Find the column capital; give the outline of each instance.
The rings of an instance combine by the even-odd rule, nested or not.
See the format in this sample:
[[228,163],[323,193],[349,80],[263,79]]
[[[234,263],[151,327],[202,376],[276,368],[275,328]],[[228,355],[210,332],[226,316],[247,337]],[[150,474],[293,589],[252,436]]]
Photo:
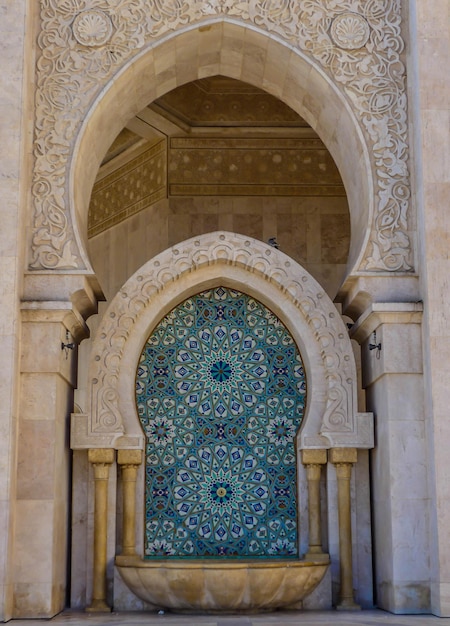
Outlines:
[[370,274],[371,275],[350,276],[346,279],[339,291],[338,298],[342,305],[342,312],[347,315],[355,319],[361,316],[372,303],[386,303],[392,301],[393,281],[395,281],[395,292],[398,302],[417,302],[420,298],[420,287],[418,276],[413,274],[405,274],[393,276],[390,271],[382,275]]
[[115,450],[111,448],[95,448],[88,450],[88,459],[91,464],[104,464],[109,465],[113,463],[115,459]]
[[58,272],[53,270],[41,272],[37,271],[27,272],[24,277],[22,302],[27,304],[27,308],[46,308],[45,302],[69,303],[79,317],[86,319],[97,311],[97,302],[103,298],[101,288],[95,275],[77,271],[71,272]]
[[328,451],[328,457],[330,462],[334,464],[339,464],[346,463],[353,464],[357,462],[357,448],[333,448]]
[[346,480],[350,480],[351,479],[352,467],[353,463],[343,462],[337,462],[339,463],[335,463],[336,475],[338,479]]
[[308,482],[309,481],[320,481],[322,466],[322,464],[314,463],[310,463],[305,466],[306,468],[306,473]]
[[350,333],[351,338],[361,343],[369,338],[372,333],[380,326],[386,324],[419,324],[422,322],[423,310],[423,304],[420,300],[416,302],[380,302],[372,303],[360,316],[351,328]]
[[327,449],[301,449],[301,461],[303,465],[318,464],[322,465],[327,463]]
[[69,332],[74,340],[78,343],[83,339],[89,336],[89,330],[86,323],[83,318],[79,315],[70,302],[50,301],[27,301],[21,303],[21,318],[24,323],[44,324],[62,324],[65,329]]
[[142,464],[143,457],[142,450],[136,449],[119,449],[117,456],[117,461],[120,466],[137,466]]

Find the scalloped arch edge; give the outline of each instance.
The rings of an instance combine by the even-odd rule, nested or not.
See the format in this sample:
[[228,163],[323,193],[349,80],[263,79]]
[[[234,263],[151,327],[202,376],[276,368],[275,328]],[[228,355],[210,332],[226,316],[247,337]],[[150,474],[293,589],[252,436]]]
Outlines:
[[221,282],[244,290],[267,305],[280,315],[298,343],[309,378],[310,391],[304,423],[298,437],[298,448],[303,449],[344,447],[369,448],[374,447],[373,414],[356,412],[356,367],[348,332],[332,301],[313,277],[293,259],[264,243],[236,233],[218,231],[189,239],[161,253],[142,266],[122,287],[111,302],[103,317],[92,346],[88,378],[89,390],[89,405],[84,412],[71,415],[71,448],[76,449],[96,448],[143,449],[144,437],[140,427],[133,396],[135,369],[143,342],[161,317],[183,299],[204,289],[206,285],[217,285]]

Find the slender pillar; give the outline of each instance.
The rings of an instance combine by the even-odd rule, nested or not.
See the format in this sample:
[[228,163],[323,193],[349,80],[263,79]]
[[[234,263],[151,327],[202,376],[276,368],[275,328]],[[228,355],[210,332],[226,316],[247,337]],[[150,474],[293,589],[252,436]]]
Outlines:
[[309,531],[309,545],[308,552],[305,556],[305,560],[326,560],[330,557],[323,552],[322,545],[321,515],[320,494],[320,482],[322,465],[327,464],[327,451],[324,449],[306,449],[301,451],[302,455],[302,463],[305,464],[308,484],[308,509]]
[[339,610],[359,610],[360,606],[355,603],[353,589],[352,548],[351,513],[350,484],[352,466],[357,460],[357,448],[335,448],[330,450],[330,461],[335,465],[337,478],[338,502],[339,534],[340,572],[340,601],[336,608]]
[[139,466],[142,462],[142,450],[118,450],[118,463],[121,467],[122,471],[123,497],[123,530],[122,555],[127,556],[136,556],[136,485],[137,471]]
[[88,454],[89,462],[93,464],[94,473],[95,489],[94,530],[94,552],[93,575],[93,593],[91,605],[85,610],[91,612],[96,612],[111,611],[110,607],[106,604],[106,576],[107,554],[107,513],[108,491],[109,468],[114,461],[115,453],[114,449],[89,449]]

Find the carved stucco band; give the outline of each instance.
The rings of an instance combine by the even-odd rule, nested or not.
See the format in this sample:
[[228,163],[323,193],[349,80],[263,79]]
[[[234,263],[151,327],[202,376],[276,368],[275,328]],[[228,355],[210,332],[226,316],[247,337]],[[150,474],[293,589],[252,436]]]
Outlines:
[[405,69],[401,56],[404,46],[400,31],[401,21],[400,0],[337,0],[333,3],[322,0],[200,0],[194,3],[175,0],[41,0],[41,30],[38,40],[41,53],[37,63],[37,76],[34,184],[34,216],[31,269],[67,269],[84,267],[75,238],[68,207],[68,182],[69,160],[80,126],[95,98],[130,59],[168,34],[214,19],[229,19],[273,34],[308,57],[313,65],[321,67],[343,93],[360,123],[371,151],[373,173],[378,201],[371,230],[369,248],[359,269],[367,271],[410,271],[412,266],[408,224],[410,194],[407,164],[408,156]]
[[[269,283],[275,286],[279,302],[284,298],[294,306],[295,317],[302,320],[302,328],[321,363],[314,366],[322,383],[317,393],[323,400],[323,411],[313,432],[305,427],[302,431],[300,446],[304,448],[328,448],[336,446],[373,447],[373,428],[371,414],[356,413],[356,369],[350,340],[345,325],[330,299],[313,277],[285,254],[261,242],[239,235],[220,231],[189,240],[160,254],[146,264],[128,280],[112,301],[104,315],[93,345],[89,371],[91,406],[86,415],[72,415],[71,447],[140,447],[139,436],[132,437],[125,427],[119,406],[121,382],[126,380],[125,390],[134,389],[135,370],[142,347],[142,336],[130,362],[123,366],[127,343],[139,333],[139,320],[146,320],[146,313],[151,307],[155,308],[155,299],[166,290],[172,290],[175,283],[196,285],[195,271],[220,265],[219,277],[226,277],[230,267],[240,268],[248,285],[262,278],[263,287]],[[134,407],[126,413],[137,412]]]

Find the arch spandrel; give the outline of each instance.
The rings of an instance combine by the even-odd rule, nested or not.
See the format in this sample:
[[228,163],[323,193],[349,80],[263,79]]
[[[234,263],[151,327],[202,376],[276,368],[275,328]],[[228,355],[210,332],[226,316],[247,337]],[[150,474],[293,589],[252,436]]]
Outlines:
[[359,447],[373,448],[373,427],[371,414],[358,414],[356,402],[356,369],[351,344],[345,325],[333,304],[319,284],[299,265],[285,254],[249,237],[220,231],[191,239],[162,253],[147,263],[128,280],[112,301],[104,315],[92,347],[88,380],[90,403],[86,414],[73,414],[72,419],[71,447],[76,448],[115,447],[143,447],[143,437],[136,410],[134,392],[136,367],[145,342],[151,331],[166,313],[185,299],[202,290],[219,285],[238,289],[258,299],[272,310],[288,328],[295,340],[303,357],[308,385],[308,398],[304,422],[298,439],[301,448]]
[[[37,65],[37,90],[34,189],[35,206],[31,269],[90,269],[82,241],[92,182],[104,152],[122,126],[143,106],[187,80],[219,73],[249,82],[282,99],[308,120],[325,142],[340,170],[349,197],[354,243],[348,270],[376,272],[412,270],[412,254],[409,236],[409,195],[405,71],[402,60],[403,41],[400,32],[400,3],[396,0],[340,0],[331,9],[320,0],[294,3],[283,0],[272,5],[254,0],[246,2],[214,2],[210,0],[186,4],[163,0],[160,11],[147,0],[124,0],[114,3],[73,0],[62,5],[58,0],[49,0],[41,5],[40,58]],[[286,50],[290,50],[290,64],[285,64]],[[121,106],[107,110],[113,100]],[[152,65],[153,53],[159,62]]]

